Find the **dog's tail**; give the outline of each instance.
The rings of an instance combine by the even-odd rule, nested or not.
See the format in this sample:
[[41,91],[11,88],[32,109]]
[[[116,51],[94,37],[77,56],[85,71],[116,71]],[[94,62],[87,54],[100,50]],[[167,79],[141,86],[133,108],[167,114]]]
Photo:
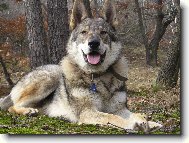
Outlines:
[[3,110],[8,110],[9,107],[13,105],[13,103],[11,99],[11,95],[9,93],[9,95],[3,98],[0,98],[0,109]]

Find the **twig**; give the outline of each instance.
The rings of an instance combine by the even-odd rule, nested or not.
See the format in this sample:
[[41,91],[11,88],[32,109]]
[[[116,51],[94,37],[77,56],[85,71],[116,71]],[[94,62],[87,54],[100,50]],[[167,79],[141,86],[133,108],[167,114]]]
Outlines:
[[119,129],[124,130],[125,130],[125,129],[114,124],[108,122],[107,125],[110,125]]

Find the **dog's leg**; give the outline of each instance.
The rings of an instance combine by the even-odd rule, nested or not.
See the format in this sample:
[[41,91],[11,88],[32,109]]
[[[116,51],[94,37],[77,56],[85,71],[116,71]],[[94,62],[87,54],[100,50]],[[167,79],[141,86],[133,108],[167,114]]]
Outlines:
[[24,82],[26,81],[22,81],[23,85],[23,86],[18,85],[22,83],[17,84],[12,90],[10,94],[11,96],[11,98],[14,104],[8,109],[9,112],[14,113],[26,115],[27,114],[34,113],[34,114],[38,112],[38,110],[36,109],[31,108],[27,108],[28,106],[29,105],[35,101],[37,101],[38,100],[33,100],[38,96],[40,98],[41,98],[39,94],[38,94],[40,90],[40,86],[37,86],[36,83],[34,85],[32,82],[29,84],[24,85]]
[[80,116],[79,123],[92,124],[110,125],[113,125],[121,128],[128,129],[134,129],[136,124],[137,123],[133,122],[132,118],[125,119],[117,115],[110,114],[97,111],[91,110],[86,110],[84,111],[80,114]]
[[[127,100],[126,97],[126,93],[122,91],[123,92],[115,92],[115,94],[111,99],[109,102],[110,106],[109,104],[110,107],[114,107],[112,111],[110,110],[109,112],[115,115],[121,116],[122,118],[130,120],[130,122],[133,122],[138,124],[139,125],[145,123],[147,123],[146,115],[144,114],[137,113],[133,113],[128,110],[125,105],[126,104],[125,101]],[[162,125],[155,122],[149,121],[148,120],[148,124],[150,128],[159,127],[163,126]],[[114,109],[118,109],[119,110],[114,110]]]
[[34,114],[38,113],[38,110],[33,108],[31,108],[49,95],[57,88],[59,84],[59,80],[61,79],[61,73],[58,66],[54,66],[50,65],[52,66],[45,66],[31,72],[20,80],[15,86],[12,90],[10,94],[11,95],[11,99],[13,102],[13,106],[8,109],[9,112],[14,113],[26,115],[27,114]]
[[[122,107],[122,109],[115,112],[114,114],[122,117],[125,119],[129,119],[130,121],[134,121],[133,122],[138,124],[139,125],[145,123],[147,123],[146,115],[145,114],[137,113],[133,113],[129,111],[125,106],[123,109]],[[152,121],[148,121],[148,124],[150,128],[158,127],[162,127],[162,125],[158,123]]]
[[[33,108],[32,107],[42,100],[46,98],[52,91],[53,93],[54,88],[46,89],[43,84],[30,84],[24,87],[25,88],[15,87],[15,88],[19,88],[16,90],[20,92],[15,93],[15,92],[11,92],[12,95],[14,93],[14,97],[12,99],[14,104],[8,110],[9,112],[14,113],[25,115],[29,114],[30,115],[34,115],[38,113],[38,110]],[[13,89],[13,90],[14,91],[16,89]],[[18,96],[15,97],[15,95],[16,95]]]
[[38,114],[38,109],[30,108],[15,106],[11,106],[8,110],[9,112],[14,113],[20,114],[23,115],[34,115]]

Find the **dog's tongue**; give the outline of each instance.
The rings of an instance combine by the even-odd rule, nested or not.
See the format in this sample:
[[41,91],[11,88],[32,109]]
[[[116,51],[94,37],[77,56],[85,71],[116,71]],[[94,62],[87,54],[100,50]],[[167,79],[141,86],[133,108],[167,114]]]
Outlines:
[[100,54],[94,54],[96,55],[88,54],[87,57],[88,62],[91,64],[98,64],[100,60]]

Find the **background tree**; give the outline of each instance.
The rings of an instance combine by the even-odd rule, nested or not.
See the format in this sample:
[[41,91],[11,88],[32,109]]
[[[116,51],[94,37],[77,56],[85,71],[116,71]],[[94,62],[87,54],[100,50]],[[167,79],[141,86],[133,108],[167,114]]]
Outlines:
[[58,64],[59,62],[66,53],[66,46],[69,34],[68,17],[68,11],[67,4],[67,0],[47,0],[47,6],[48,24],[48,41],[49,63],[54,64]]
[[[94,1],[92,0],[81,0],[79,1],[83,1],[83,2],[85,6],[89,17],[92,17],[91,8],[90,4],[91,6],[91,1]],[[72,0],[72,2],[70,2],[72,5],[73,6],[75,0]],[[69,1],[71,0],[69,0],[67,0]]]
[[26,23],[28,35],[29,49],[29,55],[31,68],[32,68],[43,65],[48,64],[48,53],[46,36],[44,28],[41,4],[40,0],[27,0],[25,1],[26,11],[26,19],[27,23]]
[[156,84],[161,85],[163,85],[168,88],[171,87],[175,87],[177,84],[178,79],[179,75],[180,63],[180,57],[181,39],[181,32],[180,24],[181,26],[180,17],[180,8],[178,3],[178,7],[179,11],[177,17],[177,23],[175,35],[175,39],[172,40],[172,44],[170,46],[169,50],[167,54],[167,57],[164,63],[158,73],[157,79],[156,80]]
[[1,55],[0,56],[0,62],[3,69],[4,74],[5,78],[9,85],[10,88],[11,86],[11,89],[14,85],[13,81],[11,80],[10,75],[6,67],[6,65]]
[[92,17],[91,9],[90,5],[90,1],[88,0],[83,0],[85,6],[88,14],[89,14],[89,17]]
[[144,18],[142,15],[142,13],[140,5],[138,0],[135,0],[136,9],[138,14],[138,21],[141,32],[143,38],[143,42],[145,46],[146,52],[146,61],[147,65],[156,66],[157,66],[157,51],[161,40],[166,31],[166,30],[170,23],[174,21],[177,14],[177,10],[174,5],[170,3],[169,7],[166,12],[165,14],[163,11],[163,7],[164,5],[163,0],[156,0],[151,6],[156,11],[155,18],[156,25],[155,26],[155,30],[152,36],[151,40],[149,40],[146,34],[145,29],[144,22]]

